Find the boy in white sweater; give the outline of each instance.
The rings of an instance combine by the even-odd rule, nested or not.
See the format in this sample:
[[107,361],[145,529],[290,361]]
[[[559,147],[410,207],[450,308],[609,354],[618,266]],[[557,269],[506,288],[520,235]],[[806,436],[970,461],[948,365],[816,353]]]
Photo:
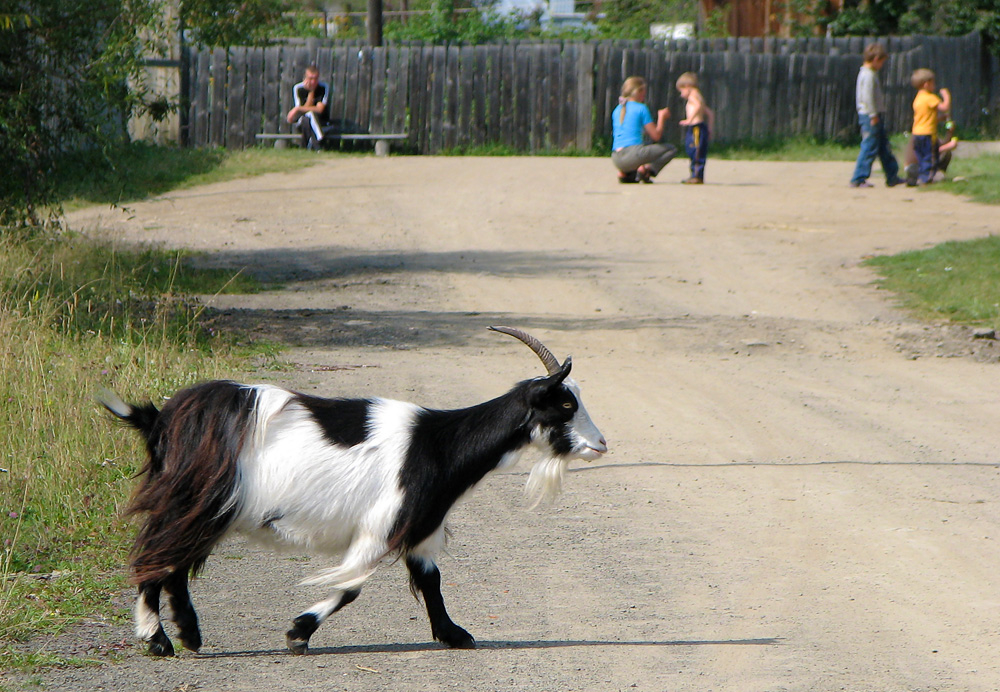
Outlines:
[[873,43],[866,46],[864,53],[864,63],[859,72],[856,87],[856,101],[859,123],[862,135],[861,148],[850,183],[853,188],[872,187],[868,180],[874,159],[878,156],[886,177],[886,183],[890,188],[904,182],[898,175],[899,165],[891,150],[883,119],[885,111],[885,97],[876,73],[884,66],[889,56],[883,44]]

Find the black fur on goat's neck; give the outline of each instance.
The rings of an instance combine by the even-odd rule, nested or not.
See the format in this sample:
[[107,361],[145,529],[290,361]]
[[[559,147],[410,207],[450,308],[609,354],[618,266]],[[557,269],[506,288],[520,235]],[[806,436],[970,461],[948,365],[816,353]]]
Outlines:
[[131,554],[132,582],[139,583],[159,579],[178,569],[189,568],[194,575],[201,569],[215,545],[229,527],[238,509],[234,496],[238,477],[237,463],[255,404],[255,391],[232,382],[216,381],[201,384],[179,392],[157,414],[153,404],[134,408],[125,421],[140,431],[146,440],[149,456],[142,480],[125,514],[144,514]]
[[413,427],[410,447],[400,472],[400,485],[404,494],[401,512],[391,533],[390,544],[404,551],[415,547],[439,527],[456,501],[498,465],[506,454],[519,451],[530,443],[532,430],[541,425],[554,452],[566,454],[569,450],[568,444],[559,444],[558,440],[565,438],[564,429],[578,408],[576,397],[563,385],[572,365],[568,359],[559,371],[549,376],[521,382],[501,397],[468,408],[448,411],[424,410],[419,413]]

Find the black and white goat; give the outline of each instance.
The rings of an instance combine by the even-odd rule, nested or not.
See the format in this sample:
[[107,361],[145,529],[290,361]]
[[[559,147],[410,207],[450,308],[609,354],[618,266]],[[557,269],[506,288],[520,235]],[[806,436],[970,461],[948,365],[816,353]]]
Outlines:
[[436,559],[445,542],[445,519],[457,500],[491,471],[513,465],[526,447],[538,447],[545,457],[532,467],[526,491],[537,498],[558,494],[567,464],[573,459],[595,460],[607,451],[605,440],[584,409],[577,384],[570,378],[571,358],[561,365],[546,347],[528,334],[509,327],[490,327],[521,340],[540,357],[549,374],[520,383],[499,398],[464,409],[440,411],[388,399],[323,399],[272,386],[213,381],[179,391],[159,411],[153,404],[129,405],[109,391],[100,396],[102,405],[145,436],[149,458],[128,512],[144,515],[131,555],[131,578],[138,587],[135,615],[136,632],[154,655],[169,656],[175,652],[158,616],[161,590],[168,592],[182,646],[197,652],[203,641],[188,590],[189,576],[195,577],[218,542],[234,530],[270,544],[343,557],[339,565],[317,573],[302,583],[328,585],[333,593],[295,618],[286,640],[293,654],[306,653],[311,635],[328,616],[354,600],[383,557],[398,556],[405,560],[414,594],[422,594],[435,639],[452,648],[474,648],[475,639],[450,619],[444,605]]

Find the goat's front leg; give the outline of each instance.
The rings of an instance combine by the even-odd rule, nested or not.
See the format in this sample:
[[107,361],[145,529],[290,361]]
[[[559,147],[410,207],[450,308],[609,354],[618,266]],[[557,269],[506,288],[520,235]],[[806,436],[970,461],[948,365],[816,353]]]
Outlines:
[[419,591],[424,600],[431,626],[433,638],[451,648],[472,649],[476,646],[475,639],[464,629],[453,622],[446,611],[440,587],[441,577],[439,569],[431,559],[410,554],[406,559],[406,564],[410,574],[411,588],[415,594]]
[[386,552],[385,542],[375,534],[368,532],[358,536],[347,551],[341,564],[321,571],[305,580],[301,584],[332,584],[338,587],[331,598],[316,604],[293,620],[293,628],[286,633],[287,645],[293,654],[301,655],[307,652],[310,637],[328,616],[334,613],[357,598],[360,592],[362,583],[373,573],[378,562]]
[[360,593],[359,589],[338,592],[331,598],[316,604],[293,620],[293,628],[286,632],[286,642],[288,647],[293,654],[300,655],[307,653],[310,638],[326,618],[355,600]]

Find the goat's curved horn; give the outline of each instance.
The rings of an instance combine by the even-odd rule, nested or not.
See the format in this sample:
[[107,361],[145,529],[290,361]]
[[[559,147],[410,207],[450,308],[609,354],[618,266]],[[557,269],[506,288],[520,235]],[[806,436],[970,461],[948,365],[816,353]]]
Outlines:
[[541,360],[546,368],[548,374],[551,375],[560,371],[560,366],[556,358],[547,347],[534,337],[521,330],[515,328],[503,326],[489,326],[490,330],[509,335],[519,340],[529,347]]

